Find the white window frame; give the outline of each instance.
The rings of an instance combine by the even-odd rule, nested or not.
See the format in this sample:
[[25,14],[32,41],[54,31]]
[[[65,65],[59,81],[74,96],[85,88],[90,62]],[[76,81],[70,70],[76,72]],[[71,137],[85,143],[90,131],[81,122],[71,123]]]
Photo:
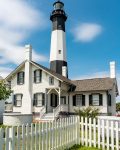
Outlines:
[[[15,94],[15,102],[16,106],[15,104],[16,107],[21,107],[22,105],[22,99],[23,95],[21,94]],[[17,95],[18,96],[22,97],[19,99],[17,99]],[[18,104],[19,101],[20,104]]]
[[92,105],[95,106],[99,106],[99,100],[100,102],[99,94],[93,94],[92,97]]
[[82,106],[82,94],[77,94],[76,97],[76,106]]

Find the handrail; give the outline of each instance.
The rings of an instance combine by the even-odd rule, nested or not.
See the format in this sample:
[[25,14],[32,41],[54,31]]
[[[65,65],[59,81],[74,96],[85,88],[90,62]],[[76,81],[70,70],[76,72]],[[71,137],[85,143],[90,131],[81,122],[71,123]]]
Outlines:
[[53,108],[53,113],[54,115],[53,114],[54,120],[56,118],[61,110],[61,105],[59,105],[54,109]]
[[40,111],[40,120],[42,117],[46,112],[46,108],[44,106]]

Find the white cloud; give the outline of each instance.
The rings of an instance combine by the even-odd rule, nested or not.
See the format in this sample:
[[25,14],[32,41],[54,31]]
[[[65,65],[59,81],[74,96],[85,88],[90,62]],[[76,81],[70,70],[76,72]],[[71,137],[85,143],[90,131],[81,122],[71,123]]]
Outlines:
[[12,68],[4,67],[0,67],[0,77],[5,78],[12,70]]
[[[37,10],[32,6],[24,0],[11,0],[13,1],[7,0],[0,0],[0,64],[11,63],[17,64],[23,61],[24,55],[24,49],[22,45],[21,47],[21,43],[25,41],[30,35],[33,30],[39,29],[43,29],[46,25],[46,21],[43,13],[42,12]],[[47,60],[46,57],[39,54],[34,50],[33,53],[33,57],[34,61],[45,61]]]
[[102,26],[97,24],[91,23],[81,23],[83,24],[78,24],[72,31],[73,34],[76,41],[86,42],[90,42],[96,38],[97,36],[101,34],[102,30]]

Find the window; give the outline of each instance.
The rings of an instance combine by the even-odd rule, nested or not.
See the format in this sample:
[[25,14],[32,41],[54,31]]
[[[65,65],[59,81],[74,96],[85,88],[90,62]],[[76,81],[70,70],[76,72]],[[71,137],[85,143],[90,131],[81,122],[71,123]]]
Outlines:
[[62,96],[61,99],[61,104],[67,105],[65,104],[67,104],[66,97],[67,96]]
[[102,106],[103,104],[103,95],[101,94],[91,94],[93,95],[89,95],[89,105],[92,106]]
[[34,101],[33,105],[39,107],[43,106],[44,104],[45,99],[44,101],[45,97],[45,94],[43,93],[36,93],[35,95],[34,93],[34,98],[33,103]]
[[58,53],[61,54],[61,50],[58,50]]
[[99,104],[99,95],[97,94],[92,96],[93,100],[92,98],[93,102],[93,106],[98,106]]
[[18,94],[14,95],[14,106],[19,107],[23,106],[22,105],[22,100],[23,94]]
[[51,96],[51,106],[53,107],[57,107],[58,103],[58,96],[56,94],[52,93]]
[[78,95],[74,95],[73,98],[73,106],[85,106],[85,95],[80,94]]
[[111,96],[112,95],[108,94],[108,106],[111,106]]
[[76,95],[76,105],[79,105],[80,107],[82,100],[82,95]]
[[24,84],[24,72],[19,72],[17,75],[17,84],[20,85]]
[[50,85],[54,85],[54,77],[49,77],[49,83]]
[[42,74],[42,70],[35,70],[34,73],[34,82],[36,83],[40,83],[41,82]]

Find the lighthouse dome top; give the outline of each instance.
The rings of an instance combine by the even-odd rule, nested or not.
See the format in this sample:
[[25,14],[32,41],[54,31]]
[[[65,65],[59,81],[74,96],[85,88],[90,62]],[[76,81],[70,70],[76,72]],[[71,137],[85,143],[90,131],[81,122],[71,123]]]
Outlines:
[[59,9],[63,10],[64,8],[64,3],[59,0],[57,1],[53,4],[54,10],[58,10]]

